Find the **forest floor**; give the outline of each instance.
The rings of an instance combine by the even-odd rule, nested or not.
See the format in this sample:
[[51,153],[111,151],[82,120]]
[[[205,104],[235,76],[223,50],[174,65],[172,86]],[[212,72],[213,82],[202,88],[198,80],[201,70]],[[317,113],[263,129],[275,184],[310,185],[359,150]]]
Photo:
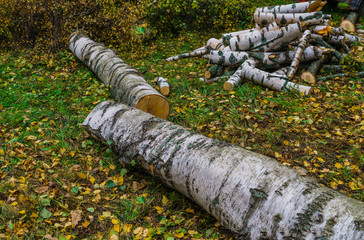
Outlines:
[[[29,51],[0,52],[0,213],[0,238],[17,239],[191,239],[230,239],[234,236],[199,207],[180,194],[162,185],[151,177],[130,166],[120,165],[108,145],[95,140],[82,128],[81,123],[96,104],[111,97],[107,88],[79,61],[67,50],[61,51],[55,58],[31,59]],[[177,37],[167,36],[148,44],[139,55],[121,52],[119,56],[142,73],[152,86],[157,88],[154,78],[160,76],[169,80],[171,93],[168,97],[171,107],[170,121],[182,125],[206,136],[229,142],[271,157],[295,169],[302,175],[312,176],[321,184],[332,188],[350,197],[364,201],[364,80],[356,77],[354,72],[363,71],[364,56],[362,48],[356,46],[355,53],[344,59],[345,71],[352,73],[351,77],[335,79],[317,83],[311,96],[302,96],[295,92],[277,92],[247,81],[229,93],[222,89],[223,82],[207,83],[199,81],[206,69],[207,59],[184,59],[177,62],[165,62],[164,58],[201,47],[214,34],[185,33]]]

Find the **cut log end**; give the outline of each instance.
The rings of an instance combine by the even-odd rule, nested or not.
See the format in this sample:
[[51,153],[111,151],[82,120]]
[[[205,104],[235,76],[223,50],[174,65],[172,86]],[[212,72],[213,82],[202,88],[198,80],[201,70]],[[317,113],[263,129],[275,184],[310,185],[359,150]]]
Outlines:
[[300,78],[305,82],[311,84],[309,85],[314,85],[316,82],[316,77],[310,72],[306,71],[302,73]]
[[228,82],[225,82],[223,86],[223,89],[227,91],[231,91],[234,87],[234,85]]
[[160,90],[161,93],[166,96],[168,95],[170,91],[169,87],[165,86],[163,86]]
[[139,100],[137,104],[136,103],[136,108],[149,113],[163,119],[167,119],[169,115],[170,106],[167,100],[161,96],[157,95],[147,95]]
[[346,19],[344,20],[340,23],[340,27],[344,29],[346,31],[350,33],[354,33],[355,31],[355,25],[350,21]]
[[209,71],[205,71],[204,75],[206,79],[210,79],[212,76],[211,72]]

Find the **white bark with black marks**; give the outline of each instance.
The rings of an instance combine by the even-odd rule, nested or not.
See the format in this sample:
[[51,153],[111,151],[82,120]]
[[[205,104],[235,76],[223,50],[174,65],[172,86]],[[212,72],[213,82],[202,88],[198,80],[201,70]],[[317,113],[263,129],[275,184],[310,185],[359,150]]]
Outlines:
[[300,22],[306,22],[306,25],[312,25],[312,20],[315,20],[315,24],[317,21],[322,22],[326,19],[330,19],[330,17],[332,16],[323,14],[321,11],[310,13],[267,13],[257,12],[257,10],[254,14],[254,20],[258,25],[262,27],[266,26],[271,23],[274,22],[281,26],[286,26],[286,25],[295,23]]
[[306,1],[308,2],[304,2],[289,4],[283,5],[271,6],[258,8],[257,7],[256,12],[272,13],[299,13],[314,12],[322,10],[326,3],[326,1]]
[[311,31],[307,29],[303,34],[301,38],[299,39],[299,43],[296,49],[291,65],[287,74],[287,78],[290,80],[293,78],[298,68],[299,64],[301,60],[301,56],[303,55],[304,50],[306,47],[310,38],[311,32]]
[[280,75],[275,75],[261,70],[256,68],[257,64],[255,60],[251,59],[248,59],[239,67],[237,71],[224,85],[224,89],[227,90],[231,89],[239,84],[242,79],[250,80],[256,83],[275,90],[280,91],[287,91],[296,90],[305,95],[309,95],[311,91],[311,87],[293,83],[289,81],[287,77]]
[[83,125],[90,134],[101,141],[111,141],[111,146],[119,155],[122,162],[129,163],[131,159],[135,161],[135,167],[142,169],[172,188],[188,197],[212,215],[224,226],[237,234],[236,239],[328,239],[332,240],[343,239],[357,240],[364,239],[364,203],[347,197],[331,189],[321,186],[312,178],[300,176],[297,172],[273,159],[218,140],[208,138],[178,125],[153,116],[137,109],[109,101],[105,101],[96,106],[84,121]]
[[241,37],[239,36],[232,37],[229,41],[229,45],[231,50],[236,51],[243,51],[247,50],[256,51],[261,51],[266,52],[264,51],[278,50],[287,47],[290,42],[301,37],[302,33],[302,28],[300,22],[293,24],[289,24],[288,26],[280,28],[280,29],[262,33],[263,32],[255,32],[251,35]]
[[148,84],[141,74],[138,71],[127,64],[120,58],[116,55],[114,51],[99,43],[95,42],[85,35],[80,33],[74,33],[69,40],[69,48],[75,55],[81,61],[91,70],[95,73],[105,86],[109,87],[112,95],[116,100],[150,113],[162,118],[167,118],[169,114],[169,103],[161,94]]

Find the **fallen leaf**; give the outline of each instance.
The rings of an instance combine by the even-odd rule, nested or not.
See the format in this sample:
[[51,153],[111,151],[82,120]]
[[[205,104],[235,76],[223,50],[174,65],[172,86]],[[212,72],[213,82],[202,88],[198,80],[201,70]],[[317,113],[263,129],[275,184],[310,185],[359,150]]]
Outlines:
[[47,234],[43,237],[47,240],[58,240],[58,238],[54,237],[53,237],[49,234]]
[[49,188],[48,186],[40,186],[34,189],[36,190],[33,190],[37,193],[41,194],[47,192]]
[[71,213],[71,220],[73,227],[77,226],[82,217],[81,216],[82,211],[80,210],[72,210]]
[[69,171],[73,171],[77,172],[81,170],[82,168],[80,165],[76,164],[74,165],[71,167],[70,167]]

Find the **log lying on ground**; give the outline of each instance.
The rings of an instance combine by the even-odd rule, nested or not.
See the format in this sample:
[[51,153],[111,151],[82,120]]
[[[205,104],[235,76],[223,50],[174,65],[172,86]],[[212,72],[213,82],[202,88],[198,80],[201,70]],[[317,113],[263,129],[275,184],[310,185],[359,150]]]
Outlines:
[[337,73],[342,73],[343,71],[343,65],[332,65],[326,64],[328,65],[322,65],[322,67],[321,68],[326,71]]
[[254,20],[259,26],[263,27],[273,22],[275,22],[281,26],[285,26],[289,24],[300,22],[306,22],[310,24],[308,25],[312,25],[311,20],[316,19],[315,24],[318,20],[321,24],[326,19],[330,19],[331,16],[329,15],[324,14],[320,11],[311,13],[267,13],[257,12],[257,10],[254,14]]
[[300,22],[294,24],[290,24],[277,30],[273,30],[268,32],[255,32],[251,35],[245,37],[241,37],[237,36],[233,37],[229,40],[229,46],[231,50],[236,51],[242,51],[246,50],[257,51],[263,51],[278,50],[282,48],[287,47],[290,42],[301,37],[302,33],[302,27]]
[[204,55],[209,53],[211,49],[210,47],[205,46],[200,48],[199,48],[192,51],[188,53],[184,53],[167,58],[166,61],[175,61],[180,59],[192,57],[196,57]]
[[206,72],[205,70],[204,77],[208,79],[218,76],[221,76],[223,74],[224,68],[222,65],[215,65],[215,64],[211,66],[210,67]]
[[301,74],[301,79],[306,82],[312,85],[316,83],[316,76],[321,66],[329,57],[329,55],[324,55],[319,60],[312,62],[309,68]]
[[355,24],[359,16],[358,13],[353,11],[354,12],[350,12],[346,19],[345,18],[342,22],[341,20],[340,27],[342,28],[346,31],[350,33],[354,33],[355,31]]
[[296,90],[306,95],[309,95],[311,91],[311,87],[297,84],[290,82],[286,76],[278,75],[271,74],[256,68],[256,62],[252,59],[248,59],[242,64],[234,74],[224,85],[224,89],[230,91],[233,87],[237,86],[242,79],[250,80],[254,82],[272,89],[279,91],[287,91]]
[[[290,63],[293,60],[295,51],[273,52],[255,52],[233,51],[211,51],[209,55],[204,55],[203,57],[209,60],[210,64],[217,64],[225,66],[233,66],[240,65],[246,60],[250,57],[252,57],[258,61],[260,68],[267,69],[278,68],[282,65]],[[319,59],[325,53],[330,51],[325,48],[320,48],[313,46],[309,46],[305,48],[301,57],[301,62],[308,62]]]
[[159,87],[161,93],[166,96],[167,95],[169,94],[170,90],[168,81],[164,78],[162,77],[158,77],[154,79],[157,83]]
[[106,101],[96,106],[84,121],[83,125],[90,134],[99,140],[112,142],[111,146],[120,155],[120,161],[130,163],[129,159],[133,159],[137,166],[158,179],[168,186],[180,192],[198,204],[213,216],[224,226],[237,234],[237,239],[348,239],[355,240],[364,239],[364,203],[347,197],[331,189],[321,186],[312,178],[300,176],[296,171],[270,158],[227,143],[202,136],[185,128],[122,104]]
[[297,47],[290,67],[287,73],[287,77],[290,81],[293,78],[298,68],[299,64],[301,60],[301,56],[303,55],[304,50],[306,47],[310,38],[311,34],[311,30],[307,29],[303,34],[301,38],[299,39],[299,43]]
[[337,60],[341,61],[343,59],[343,55],[339,52],[337,50],[324,40],[322,39],[315,39],[316,42],[322,46],[327,48],[332,49],[332,55],[336,57]]
[[170,107],[168,101],[158,92],[148,84],[138,71],[132,68],[121,59],[110,49],[105,47],[101,44],[95,42],[85,35],[80,33],[74,33],[70,39],[70,43],[69,48],[75,55],[81,61],[97,75],[99,79],[103,82],[105,86],[109,87],[113,97],[118,101],[133,106],[162,118],[168,118]]
[[285,5],[271,6],[258,8],[255,10],[259,12],[270,13],[298,13],[313,12],[320,11],[324,7],[327,2],[325,1],[306,1],[308,2],[304,2],[289,4]]

